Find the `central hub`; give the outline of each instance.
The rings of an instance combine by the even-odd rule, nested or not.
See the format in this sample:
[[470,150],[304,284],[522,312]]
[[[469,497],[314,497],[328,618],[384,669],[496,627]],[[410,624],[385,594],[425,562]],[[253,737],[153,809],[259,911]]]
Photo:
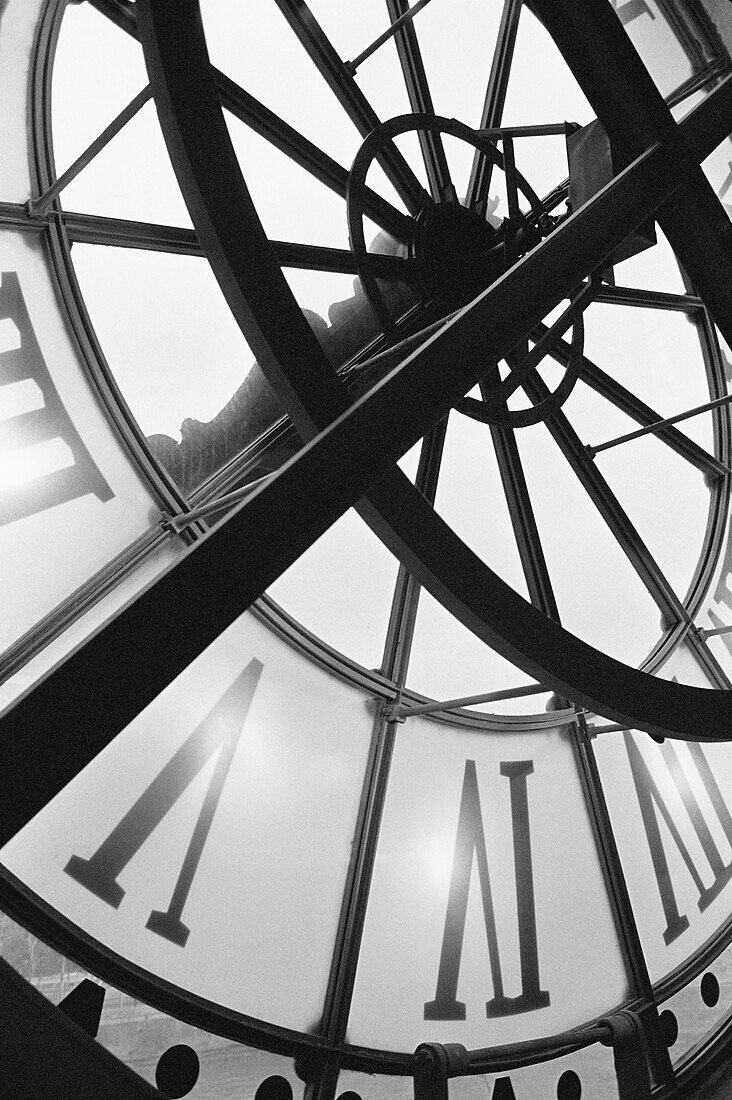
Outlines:
[[446,311],[457,309],[472,300],[505,270],[505,251],[500,232],[495,229],[479,214],[458,205],[438,204],[417,215],[415,237],[411,247],[411,254],[425,290]]

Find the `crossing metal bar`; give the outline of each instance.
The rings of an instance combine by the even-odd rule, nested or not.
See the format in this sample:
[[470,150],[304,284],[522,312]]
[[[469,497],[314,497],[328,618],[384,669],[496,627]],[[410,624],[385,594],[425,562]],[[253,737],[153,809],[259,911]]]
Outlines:
[[394,21],[388,29],[374,41],[352,61],[344,62],[351,75],[356,72],[357,68],[385,42],[390,38],[405,24],[411,21],[415,16],[431,0],[418,0],[404,14]]
[[561,135],[565,136],[579,128],[579,124],[565,121],[561,123],[505,127],[493,127],[477,129],[476,133],[486,137],[498,139]]
[[589,455],[594,458],[596,454],[620,444],[650,434],[654,433],[660,429],[690,418],[700,414],[732,403],[732,393],[723,397],[715,399],[673,416],[653,423],[598,445],[594,446],[588,445],[586,449]]
[[28,200],[26,207],[28,213],[33,215],[46,213],[54,198],[79,174],[137,113],[152,95],[151,86],[147,85],[132,100],[57,180],[40,196]]
[[163,525],[179,533],[192,523],[215,514],[239,503],[273,476],[271,473],[250,482],[240,488],[190,510],[171,516],[165,515]]
[[698,628],[698,633],[705,639],[710,637],[723,635],[732,632],[732,625],[728,625],[710,629],[702,628]]
[[475,695],[441,701],[434,701],[422,704],[409,705],[403,704],[388,709],[395,713],[389,715],[398,721],[415,715],[431,713],[475,705],[483,703],[523,697],[548,692],[552,690],[540,684],[536,684]]

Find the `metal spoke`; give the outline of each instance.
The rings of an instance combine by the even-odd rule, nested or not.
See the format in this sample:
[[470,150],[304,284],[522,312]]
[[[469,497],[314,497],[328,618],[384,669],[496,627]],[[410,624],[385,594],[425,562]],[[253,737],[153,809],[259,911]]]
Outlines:
[[[318,180],[345,200],[348,181],[348,171],[221,71],[212,66],[222,105],[231,113]],[[389,232],[397,240],[404,242],[411,238],[411,220],[373,190],[366,188],[364,199],[364,212],[373,222]],[[136,15],[133,7],[120,0],[90,0],[94,7],[132,37],[138,38]]]
[[[607,524],[628,559],[666,619],[670,624],[691,621],[688,613],[682,602],[675,593],[610,487],[587,453],[584,445],[563,412],[559,409],[547,421],[547,427],[578,479]],[[550,396],[549,389],[540,377],[535,374],[522,384],[534,405]]]
[[[347,66],[340,58],[310,10],[304,0],[275,0],[281,12],[363,138],[380,124],[380,120],[356,83]],[[404,158],[395,145],[391,144],[379,152],[377,159],[411,214],[416,214],[431,200]]]
[[[644,427],[663,419],[660,414],[623,386],[585,356],[582,360],[580,379],[597,393]],[[697,468],[707,477],[716,478],[727,472],[726,466],[679,430],[671,425],[658,430],[657,438]],[[564,367],[568,363],[571,351],[570,345],[565,340],[558,340],[552,347],[550,355]],[[535,328],[532,336],[539,338],[548,332],[548,326],[541,324]]]
[[[402,23],[395,35],[395,40],[412,112],[433,115],[434,108],[414,23],[410,20]],[[431,194],[434,200],[457,202],[457,196],[452,182],[441,136],[437,131],[424,132],[418,131],[419,139]],[[392,23],[403,19],[410,11],[408,0],[387,0],[387,8]]]
[[[331,190],[345,199],[348,183],[348,171],[223,73],[214,69],[215,78],[223,106],[239,119]],[[412,232],[410,219],[371,189],[365,188],[364,213],[398,240],[409,241]]]
[[[491,425],[491,434],[505,496],[530,599],[533,605],[558,622],[559,614],[537,525],[514,432],[511,428]],[[481,385],[481,392],[484,398],[490,398],[490,384],[484,381]]]
[[122,247],[185,255],[202,256],[203,252],[194,230],[185,228],[64,211],[63,222],[69,240],[73,243],[79,243]]
[[[480,129],[499,128],[501,122],[515,46],[522,4],[522,0],[505,0],[491,67],[480,125]],[[470,208],[484,210],[487,201],[493,166],[491,161],[476,152],[473,161],[468,188],[466,205]]]
[[[69,240],[73,243],[80,243],[121,247],[194,256],[204,256],[196,233],[192,229],[64,211],[63,221]],[[282,267],[358,275],[358,268],[353,254],[348,250],[270,239],[270,243]],[[413,282],[415,278],[412,266],[407,259],[375,253],[369,258],[377,278],[390,281]]]

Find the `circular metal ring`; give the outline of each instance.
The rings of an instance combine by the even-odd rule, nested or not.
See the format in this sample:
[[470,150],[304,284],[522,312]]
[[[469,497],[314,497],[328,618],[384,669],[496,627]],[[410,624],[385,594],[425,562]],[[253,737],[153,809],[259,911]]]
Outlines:
[[[538,364],[545,355],[520,359],[513,353],[505,358],[512,370],[508,378],[496,386],[485,399],[480,401],[469,396],[464,397],[455,407],[460,412],[482,422],[514,429],[536,424],[548,418],[562,406],[571,393],[580,374],[584,349],[584,324],[581,310],[575,318],[578,302],[585,294],[585,287],[575,296],[560,320],[559,325],[565,319],[572,319],[572,339],[569,357],[562,380],[551,394],[531,407],[526,409],[512,410],[507,407],[507,399],[521,383],[522,379],[534,373]],[[554,336],[553,342],[561,338],[561,331]],[[545,354],[551,354],[549,348]]]
[[[355,157],[349,175],[346,195],[349,243],[357,263],[362,286],[374,312],[389,336],[396,335],[395,323],[387,308],[377,279],[370,266],[370,257],[364,237],[362,200],[364,195],[368,170],[380,147],[387,141],[410,131],[423,131],[444,133],[464,141],[480,151],[503,171],[504,159],[495,146],[494,140],[477,132],[455,119],[421,113],[398,115],[375,128],[364,140]],[[543,213],[541,201],[526,179],[516,170],[517,183],[538,221]]]

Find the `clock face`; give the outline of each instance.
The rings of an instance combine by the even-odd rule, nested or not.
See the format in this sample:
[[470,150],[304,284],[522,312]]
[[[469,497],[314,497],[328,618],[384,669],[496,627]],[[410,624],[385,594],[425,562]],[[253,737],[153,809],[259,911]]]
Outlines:
[[[406,1054],[421,1042],[459,1043],[470,1049],[542,1039],[555,1061],[513,1072],[515,1093],[577,1073],[613,1094],[611,1052],[596,1046],[565,1063],[551,1037],[631,1004],[642,1012],[656,1082],[692,1071],[691,1051],[728,1011],[724,989],[732,871],[732,754],[725,740],[730,658],[728,321],[674,212],[672,118],[709,177],[689,198],[690,210],[726,193],[729,145],[717,116],[730,20],[711,3],[692,17],[673,4],[615,4],[619,65],[656,106],[634,131],[602,79],[592,83],[546,6],[467,4],[458,22],[443,4],[309,5],[279,0],[252,25],[237,4],[211,3],[185,5],[8,1],[0,25],[6,101],[0,201],[4,473],[0,537],[7,597],[3,665],[8,783],[3,903],[96,973],[211,1029],[292,1055],[321,1044],[350,1071],[411,1073]],[[650,71],[638,76],[625,31]],[[496,1082],[513,1063],[490,1063]]]

